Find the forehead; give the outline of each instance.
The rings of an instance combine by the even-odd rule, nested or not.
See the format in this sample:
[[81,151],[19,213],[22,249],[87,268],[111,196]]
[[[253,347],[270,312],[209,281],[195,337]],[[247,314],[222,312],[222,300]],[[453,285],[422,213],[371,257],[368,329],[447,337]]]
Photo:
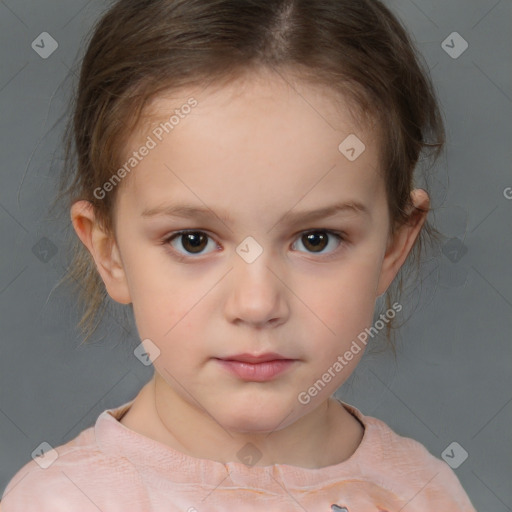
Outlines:
[[[253,114],[252,119],[263,117],[267,119],[279,117],[286,119],[282,112],[291,109],[290,114],[309,118],[316,117],[319,124],[324,124],[323,128],[341,132],[346,131],[348,127],[362,135],[366,131],[373,131],[376,124],[373,116],[356,103],[353,98],[316,81],[299,76],[296,70],[283,70],[278,72],[266,69],[246,71],[233,79],[219,79],[209,84],[164,92],[154,97],[145,107],[142,118],[135,136],[143,134],[169,119],[169,114],[183,106],[192,97],[198,100],[201,108],[195,109],[190,117],[195,118],[199,115],[212,115],[217,110],[235,107],[244,115]],[[273,111],[258,110],[262,106],[269,106],[274,103]]]
[[[364,195],[376,190],[380,175],[377,142],[374,132],[356,118],[348,102],[327,88],[295,80],[287,75],[248,75],[226,84],[171,92],[156,97],[145,112],[145,119],[129,141],[126,157],[150,137],[155,146],[137,166],[123,185],[143,210],[168,196],[177,185],[194,199],[194,190],[201,192],[202,196],[230,198],[230,194],[252,196],[258,193],[270,202],[280,191],[283,201],[299,200],[310,189],[316,188],[319,193],[332,192],[331,186],[357,192]],[[347,149],[346,141],[364,143],[364,152],[352,162],[341,151]],[[193,108],[184,108],[192,98],[196,103]]]

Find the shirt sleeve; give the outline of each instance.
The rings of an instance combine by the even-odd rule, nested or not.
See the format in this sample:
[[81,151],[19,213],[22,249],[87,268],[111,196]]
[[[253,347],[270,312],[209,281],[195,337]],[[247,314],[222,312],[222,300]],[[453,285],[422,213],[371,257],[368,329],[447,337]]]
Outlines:
[[453,512],[477,512],[452,468],[446,463],[429,452],[425,446],[414,440],[407,438],[402,438],[401,448],[400,465],[398,482],[407,489],[406,504],[403,512],[431,510],[449,510]]
[[72,510],[87,512],[98,512],[98,508],[63,471],[59,470],[50,471],[37,467],[16,474],[14,478],[9,482],[4,492],[1,503],[1,512],[68,512]]

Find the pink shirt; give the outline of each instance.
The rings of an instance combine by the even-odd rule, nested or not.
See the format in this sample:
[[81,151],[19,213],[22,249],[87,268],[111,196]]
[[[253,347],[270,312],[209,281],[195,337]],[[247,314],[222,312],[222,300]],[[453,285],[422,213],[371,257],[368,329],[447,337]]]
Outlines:
[[59,457],[44,470],[32,459],[18,471],[6,487],[1,503],[1,512],[217,512],[221,511],[310,512],[431,512],[476,512],[453,470],[443,461],[434,457],[418,441],[398,435],[379,419],[365,416],[354,406],[341,402],[365,427],[363,439],[354,454],[347,460],[335,465],[314,469],[281,464],[266,466],[247,466],[238,462],[223,463],[192,457],[125,427],[118,420],[134,401],[132,400],[117,408],[106,410],[100,414],[94,426],[86,429],[69,442],[55,448]]

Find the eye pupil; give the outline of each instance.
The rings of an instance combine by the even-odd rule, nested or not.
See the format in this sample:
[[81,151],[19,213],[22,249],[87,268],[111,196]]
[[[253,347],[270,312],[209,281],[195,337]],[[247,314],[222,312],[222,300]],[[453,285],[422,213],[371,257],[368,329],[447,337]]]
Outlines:
[[307,244],[312,245],[313,249],[318,249],[320,245],[320,252],[325,246],[325,245],[327,237],[323,234],[320,232],[313,232],[306,235],[306,237],[307,242],[308,243],[304,245],[306,246]]
[[[183,245],[188,252],[189,248],[187,245],[191,245],[189,246],[193,249],[189,252],[200,252],[203,248],[202,246],[206,237],[202,234],[197,232],[187,233],[182,235],[184,241]],[[195,249],[200,249],[197,251]]]

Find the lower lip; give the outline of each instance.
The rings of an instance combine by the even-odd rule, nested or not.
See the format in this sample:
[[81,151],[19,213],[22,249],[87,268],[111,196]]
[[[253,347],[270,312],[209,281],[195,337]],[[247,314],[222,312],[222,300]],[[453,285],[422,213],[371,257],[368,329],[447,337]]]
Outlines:
[[252,363],[230,360],[217,359],[218,362],[227,370],[241,379],[248,381],[262,382],[270,380],[289,369],[295,360],[284,359],[280,360],[275,360],[258,363]]

